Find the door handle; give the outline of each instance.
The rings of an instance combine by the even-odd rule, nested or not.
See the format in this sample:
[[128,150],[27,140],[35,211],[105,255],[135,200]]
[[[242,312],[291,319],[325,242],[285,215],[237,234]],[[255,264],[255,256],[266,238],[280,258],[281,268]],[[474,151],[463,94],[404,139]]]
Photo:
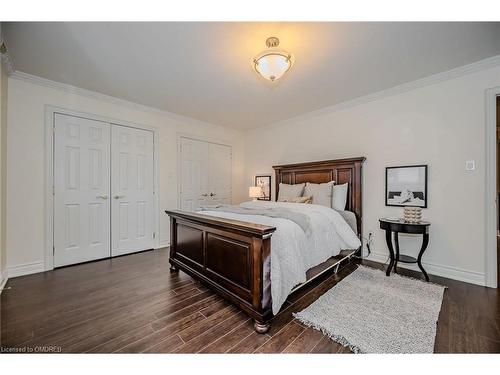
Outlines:
[[212,197],[216,195],[215,193],[210,193],[211,198]]
[[125,197],[125,195],[116,195],[115,194],[114,199],[120,199]]
[[207,197],[208,195],[209,194],[205,193],[201,195],[204,197]]
[[101,194],[96,197],[102,199],[107,199],[109,198],[108,194]]

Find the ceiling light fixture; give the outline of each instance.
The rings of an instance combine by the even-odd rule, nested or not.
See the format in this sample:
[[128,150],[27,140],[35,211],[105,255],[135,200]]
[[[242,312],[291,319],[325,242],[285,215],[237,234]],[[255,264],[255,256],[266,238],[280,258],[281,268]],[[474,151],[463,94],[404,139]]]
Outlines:
[[280,78],[288,71],[289,71],[293,63],[293,56],[288,52],[277,48],[279,44],[279,39],[275,37],[269,37],[266,41],[267,49],[255,57],[253,61],[255,71],[265,79],[274,82]]

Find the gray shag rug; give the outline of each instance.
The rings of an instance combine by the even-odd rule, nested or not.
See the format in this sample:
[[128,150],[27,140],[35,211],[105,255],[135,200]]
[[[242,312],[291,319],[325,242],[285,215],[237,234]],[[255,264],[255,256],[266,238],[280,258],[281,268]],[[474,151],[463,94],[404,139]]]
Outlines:
[[383,271],[363,266],[359,266],[356,270],[323,295],[318,300],[302,311],[293,315],[306,325],[321,331],[332,339],[356,353],[433,353],[437,324],[445,287],[443,286],[393,274],[388,278]]

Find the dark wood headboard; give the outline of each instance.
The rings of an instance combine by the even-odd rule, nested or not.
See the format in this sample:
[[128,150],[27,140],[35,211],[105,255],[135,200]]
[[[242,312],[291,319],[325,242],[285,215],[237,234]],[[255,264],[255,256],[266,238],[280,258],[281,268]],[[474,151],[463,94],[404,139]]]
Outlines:
[[277,200],[279,192],[279,182],[287,184],[295,184],[308,182],[313,183],[325,183],[333,180],[337,184],[341,184],[348,183],[348,194],[346,210],[354,212],[356,216],[358,232],[361,238],[362,208],[362,164],[365,160],[365,156],[364,157],[351,158],[303,163],[273,166],[276,175],[275,198]]

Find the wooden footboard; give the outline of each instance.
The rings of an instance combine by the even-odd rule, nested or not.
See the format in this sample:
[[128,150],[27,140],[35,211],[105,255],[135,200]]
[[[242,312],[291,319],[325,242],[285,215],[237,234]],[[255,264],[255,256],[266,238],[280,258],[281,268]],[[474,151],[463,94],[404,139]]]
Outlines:
[[164,211],[170,216],[171,232],[170,257],[169,261],[173,270],[180,269],[209,286],[213,290],[238,306],[255,320],[255,329],[262,333],[267,331],[272,314],[270,305],[265,304],[264,297],[265,262],[270,257],[271,237],[276,228],[262,225],[198,214],[178,211]]

